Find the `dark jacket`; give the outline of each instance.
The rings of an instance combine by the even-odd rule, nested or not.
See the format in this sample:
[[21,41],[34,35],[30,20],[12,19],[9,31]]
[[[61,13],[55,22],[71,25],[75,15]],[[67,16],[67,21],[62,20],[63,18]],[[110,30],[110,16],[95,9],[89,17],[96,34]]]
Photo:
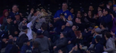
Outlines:
[[106,23],[104,24],[108,27],[109,31],[112,27],[113,22],[112,17],[112,16],[108,14],[105,16],[103,16],[103,21],[101,22]]
[[65,52],[67,43],[67,39],[65,38],[61,38],[57,40],[56,41],[54,44],[54,46],[58,46],[57,47],[54,52],[55,53],[57,53],[60,48],[63,52]]
[[21,49],[21,52],[19,53],[32,53],[32,51],[31,47],[24,44]]
[[34,48],[32,51],[32,53],[41,53],[39,49],[40,48]]
[[13,45],[11,44],[9,44],[6,46],[5,53],[10,53],[10,49],[11,50]]
[[95,47],[95,53],[101,53],[105,50],[103,50],[103,45],[102,45],[99,43],[97,43]]
[[18,44],[20,48],[22,47],[25,42],[24,41],[25,39],[28,40],[28,38],[26,34],[22,34],[19,38],[18,40]]
[[38,42],[39,46],[38,46],[41,53],[49,53],[49,48],[51,44],[47,37],[44,36],[43,38],[37,38],[36,37],[35,42]]

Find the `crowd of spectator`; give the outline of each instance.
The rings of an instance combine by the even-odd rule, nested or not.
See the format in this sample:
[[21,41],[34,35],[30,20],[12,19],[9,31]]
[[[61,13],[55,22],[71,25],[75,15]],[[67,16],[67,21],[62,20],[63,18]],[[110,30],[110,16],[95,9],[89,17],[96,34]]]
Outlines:
[[97,7],[96,5],[97,9],[94,9],[92,5],[90,5],[87,11],[78,10],[77,12],[73,11],[76,9],[72,8],[69,11],[67,3],[63,3],[62,5],[62,9],[58,10],[54,15],[54,17],[52,17],[52,13],[50,11],[46,11],[46,9],[42,8],[35,9],[33,8],[31,9],[29,15],[28,13],[28,17],[24,17],[22,13],[18,11],[20,10],[17,5],[13,5],[12,7],[12,11],[10,11],[6,9],[4,9],[2,18],[1,16],[0,19],[0,52],[3,53],[103,53],[101,52],[108,53],[116,53],[116,14],[116,5],[114,4],[111,1],[106,4],[102,3],[100,3]]

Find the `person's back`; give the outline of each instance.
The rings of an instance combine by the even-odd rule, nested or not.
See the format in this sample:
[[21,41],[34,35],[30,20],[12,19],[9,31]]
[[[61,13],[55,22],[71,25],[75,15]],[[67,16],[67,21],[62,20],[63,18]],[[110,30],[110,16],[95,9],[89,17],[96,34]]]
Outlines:
[[37,41],[39,44],[39,48],[41,53],[49,53],[49,49],[50,43],[47,37],[43,36],[45,37],[40,38],[36,38],[35,41]]

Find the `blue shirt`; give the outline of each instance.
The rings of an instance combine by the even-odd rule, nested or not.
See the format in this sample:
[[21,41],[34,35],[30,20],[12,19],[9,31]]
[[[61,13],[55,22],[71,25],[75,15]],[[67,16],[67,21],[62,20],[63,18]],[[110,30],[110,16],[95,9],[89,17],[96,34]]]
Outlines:
[[67,10],[63,12],[63,10],[59,10],[55,13],[54,18],[60,17],[60,15],[62,12],[67,20],[68,18],[68,17],[70,14],[73,19],[73,17],[72,13],[68,10]]

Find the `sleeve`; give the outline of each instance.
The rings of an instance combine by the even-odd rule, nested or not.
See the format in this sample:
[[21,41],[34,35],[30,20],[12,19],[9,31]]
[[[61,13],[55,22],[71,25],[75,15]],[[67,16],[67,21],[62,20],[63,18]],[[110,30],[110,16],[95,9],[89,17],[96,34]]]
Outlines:
[[74,18],[74,17],[71,12],[69,12],[72,18]]
[[28,17],[28,21],[31,21],[31,15],[33,14],[29,14]]
[[26,52],[26,48],[24,46],[21,48],[21,52],[19,53],[26,53],[25,50]]
[[60,17],[59,12],[60,11],[57,11],[54,16],[54,18]]
[[63,39],[65,40],[61,40],[63,41],[59,43],[55,46],[59,47],[62,47],[66,45],[67,43],[67,39]]
[[109,46],[106,46],[110,48],[105,49],[106,52],[115,50],[115,46],[113,46],[113,43],[110,39],[110,41],[108,41],[107,45]]
[[18,28],[21,32],[22,28],[22,22],[20,22],[19,26],[18,24]]

